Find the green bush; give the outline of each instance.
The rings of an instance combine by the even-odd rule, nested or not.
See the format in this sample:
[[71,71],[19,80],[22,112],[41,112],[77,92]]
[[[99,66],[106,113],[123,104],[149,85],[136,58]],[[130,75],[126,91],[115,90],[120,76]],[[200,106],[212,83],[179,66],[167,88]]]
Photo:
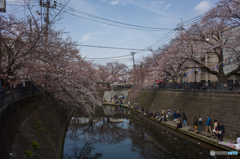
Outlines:
[[32,145],[34,150],[36,150],[40,147],[39,146],[38,142],[34,141],[32,141],[31,144]]
[[40,133],[42,129],[42,128],[40,126],[39,131]]
[[41,124],[41,120],[39,120],[35,122],[35,128],[38,128]]
[[26,149],[25,154],[28,158],[31,158],[33,154],[31,151],[27,150]]

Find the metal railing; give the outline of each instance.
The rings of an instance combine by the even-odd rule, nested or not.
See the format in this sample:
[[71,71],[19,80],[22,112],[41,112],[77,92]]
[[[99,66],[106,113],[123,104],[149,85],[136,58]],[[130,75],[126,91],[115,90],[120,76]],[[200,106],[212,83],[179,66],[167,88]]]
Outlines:
[[14,100],[25,96],[37,94],[42,92],[36,87],[21,87],[23,88],[18,88],[6,90],[0,91],[0,108],[1,108],[5,105]]

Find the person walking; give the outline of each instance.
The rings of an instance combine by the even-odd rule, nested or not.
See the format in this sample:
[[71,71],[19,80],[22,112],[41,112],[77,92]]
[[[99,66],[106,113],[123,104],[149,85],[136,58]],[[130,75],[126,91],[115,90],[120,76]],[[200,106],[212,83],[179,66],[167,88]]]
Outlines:
[[211,124],[211,119],[208,115],[207,117],[206,128],[205,132],[207,135],[208,130],[208,128],[212,136],[213,134],[212,135]]
[[170,122],[171,120],[172,112],[169,108],[167,111],[168,119]]
[[220,122],[218,125],[218,140],[223,141],[223,136],[225,132],[225,129],[224,124],[223,126]]
[[186,127],[187,127],[187,118],[184,112],[183,115],[183,122]]
[[198,131],[202,131],[202,120],[201,116],[199,116],[199,120]]

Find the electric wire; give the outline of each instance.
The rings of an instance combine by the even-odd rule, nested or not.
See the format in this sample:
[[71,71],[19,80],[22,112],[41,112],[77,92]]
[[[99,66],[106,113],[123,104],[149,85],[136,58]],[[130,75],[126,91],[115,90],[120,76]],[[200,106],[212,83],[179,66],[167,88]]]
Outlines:
[[[155,32],[160,30],[151,30],[145,29],[133,28],[121,26],[113,24],[102,22],[95,20],[84,17],[74,14],[67,12],[66,13],[71,15],[74,16],[84,19],[95,22],[107,25],[112,26],[118,27],[121,28],[130,29],[134,30],[149,31],[155,31]],[[58,8],[57,10],[59,10]]]
[[[128,40],[121,42],[117,43],[113,43],[107,45],[109,46],[116,45],[116,44],[120,44],[132,41],[135,41],[141,39],[149,38],[157,36],[159,36],[159,32],[158,34],[156,34],[149,36],[142,37]],[[90,50],[94,50],[94,48],[90,49],[87,49],[83,51],[85,52]]]
[[113,58],[126,57],[131,55],[124,55],[122,56],[109,57],[95,58],[85,58],[88,59],[109,59]]
[[131,24],[120,22],[108,19],[101,17],[91,14],[75,9],[71,7],[67,7],[67,6],[65,7],[70,9],[68,10],[71,11],[75,13],[81,14],[86,16],[99,19],[113,23],[116,23],[122,25],[133,27],[144,29],[159,30],[169,30],[172,28],[158,28],[150,27],[142,26]]
[[90,45],[84,45],[80,44],[76,46],[87,47],[92,47],[101,48],[112,49],[125,50],[145,50],[143,49],[128,48],[124,48],[116,47],[102,46]]

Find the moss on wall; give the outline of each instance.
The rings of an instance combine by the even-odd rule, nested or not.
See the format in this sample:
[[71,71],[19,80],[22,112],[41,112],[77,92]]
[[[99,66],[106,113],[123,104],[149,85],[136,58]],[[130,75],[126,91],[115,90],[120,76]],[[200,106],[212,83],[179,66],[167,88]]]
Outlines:
[[[73,108],[62,102],[58,102],[52,98],[48,98],[47,96],[39,95],[33,95],[16,100],[10,103],[2,113],[1,111],[1,119],[5,119],[1,125],[0,134],[4,136],[1,140],[0,147],[2,151],[0,153],[1,158],[7,159],[10,158],[27,158],[31,157],[32,158],[60,158],[61,154],[61,144],[64,134],[67,123],[73,111]],[[6,118],[6,115],[10,115],[10,116]],[[10,157],[9,153],[13,153]]]

